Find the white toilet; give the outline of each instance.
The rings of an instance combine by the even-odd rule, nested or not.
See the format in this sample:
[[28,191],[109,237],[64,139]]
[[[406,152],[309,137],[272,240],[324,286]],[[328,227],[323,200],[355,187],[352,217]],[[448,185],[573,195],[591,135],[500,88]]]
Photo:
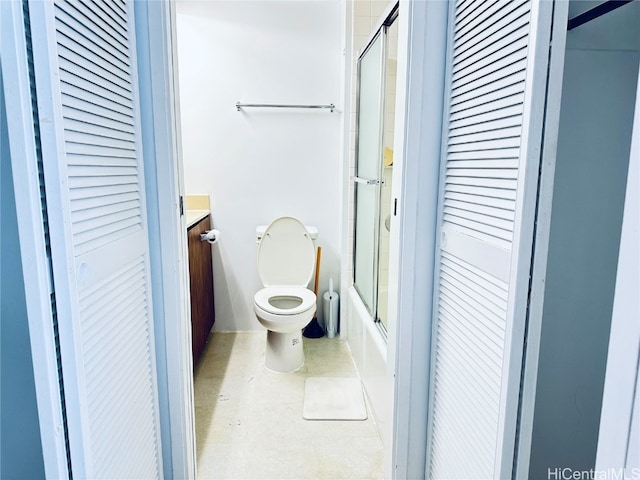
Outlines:
[[313,274],[315,262],[315,248],[311,234],[301,222],[292,217],[282,217],[275,220],[262,232],[258,228],[258,235],[262,233],[258,247],[257,258],[258,272],[264,287],[254,295],[254,309],[259,322],[268,330],[265,358],[265,365],[269,370],[280,373],[288,373],[299,369],[304,363],[304,356],[302,340],[302,329],[312,320],[316,307],[316,295],[307,286]]

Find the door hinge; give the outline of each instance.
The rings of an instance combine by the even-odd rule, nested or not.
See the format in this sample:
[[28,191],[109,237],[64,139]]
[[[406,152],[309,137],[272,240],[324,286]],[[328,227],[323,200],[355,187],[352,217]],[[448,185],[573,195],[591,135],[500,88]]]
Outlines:
[[184,201],[183,196],[180,196],[179,199],[179,204],[180,216],[183,216],[184,214]]

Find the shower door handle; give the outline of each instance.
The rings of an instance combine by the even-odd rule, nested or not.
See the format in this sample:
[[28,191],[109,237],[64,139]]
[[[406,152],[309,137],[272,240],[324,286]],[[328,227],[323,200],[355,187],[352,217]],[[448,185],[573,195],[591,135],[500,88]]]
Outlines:
[[378,185],[382,182],[381,181],[377,179],[367,179],[355,176],[354,175],[353,179],[355,183],[358,183],[368,185]]

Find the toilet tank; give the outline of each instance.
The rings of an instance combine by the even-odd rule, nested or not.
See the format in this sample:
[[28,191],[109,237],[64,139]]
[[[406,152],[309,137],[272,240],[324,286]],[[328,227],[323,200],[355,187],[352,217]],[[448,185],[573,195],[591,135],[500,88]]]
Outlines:
[[[313,226],[309,226],[305,225],[305,227],[311,238],[315,242],[318,235],[318,231],[317,227]],[[257,242],[260,242],[268,225],[260,225],[256,227],[256,232]]]

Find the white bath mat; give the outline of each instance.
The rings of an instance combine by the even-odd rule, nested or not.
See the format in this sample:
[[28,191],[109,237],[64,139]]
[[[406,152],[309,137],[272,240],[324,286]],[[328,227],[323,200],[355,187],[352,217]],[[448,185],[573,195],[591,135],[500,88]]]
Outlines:
[[360,379],[354,378],[323,377],[308,377],[305,382],[303,409],[303,418],[307,420],[367,420],[367,413]]

